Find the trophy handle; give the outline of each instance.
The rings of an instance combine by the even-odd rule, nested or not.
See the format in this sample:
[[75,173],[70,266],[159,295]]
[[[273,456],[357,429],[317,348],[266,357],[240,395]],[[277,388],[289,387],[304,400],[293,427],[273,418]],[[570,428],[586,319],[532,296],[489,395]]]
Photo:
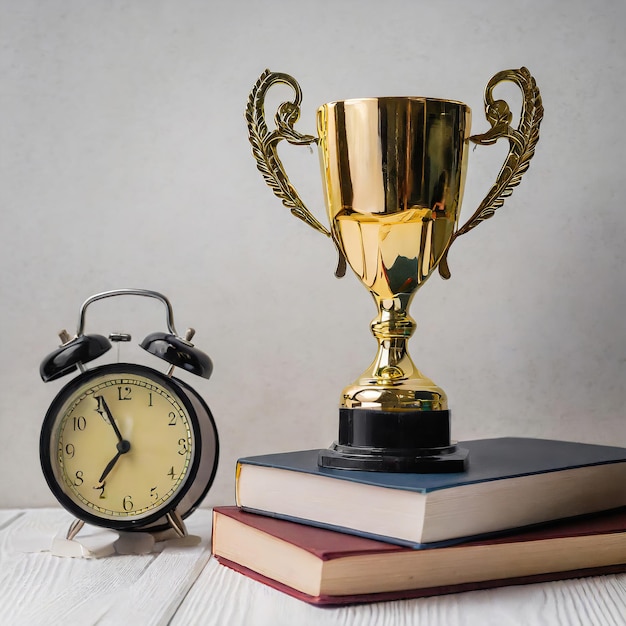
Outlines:
[[[506,137],[510,142],[509,152],[494,184],[476,211],[466,223],[454,233],[439,265],[440,276],[447,279],[451,276],[447,261],[447,254],[454,240],[474,228],[483,221],[493,216],[496,210],[502,206],[506,197],[510,196],[528,168],[539,138],[539,128],[544,113],[541,96],[534,79],[527,68],[523,67],[518,70],[505,70],[498,73],[490,80],[486,88],[484,96],[486,117],[492,128],[484,134],[470,136],[470,141],[483,145],[493,145],[499,138]],[[519,85],[523,95],[522,109],[518,128],[514,129],[509,125],[512,117],[508,104],[503,100],[493,100],[493,91],[494,87],[505,80]]]
[[[335,273],[338,278],[346,274],[346,261],[342,251],[328,229],[308,210],[290,181],[277,152],[278,145],[283,138],[293,145],[309,145],[318,141],[314,136],[301,134],[293,128],[299,118],[302,95],[301,88],[295,79],[287,74],[274,72],[266,69],[256,82],[249,96],[245,114],[253,156],[266,183],[292,214],[323,234],[333,239],[339,254],[339,262]],[[272,132],[268,130],[265,115],[265,97],[268,90],[275,84],[283,84],[292,88],[294,92],[293,101],[283,102],[278,108],[274,118],[276,127]]]

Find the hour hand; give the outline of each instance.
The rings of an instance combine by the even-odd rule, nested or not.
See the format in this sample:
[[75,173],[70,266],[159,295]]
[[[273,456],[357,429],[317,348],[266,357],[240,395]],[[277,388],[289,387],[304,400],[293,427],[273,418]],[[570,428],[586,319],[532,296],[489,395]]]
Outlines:
[[98,489],[104,486],[104,481],[113,468],[117,461],[121,455],[121,452],[118,451],[117,453],[106,466],[99,479],[97,484],[94,488]]
[[119,442],[123,442],[123,438],[116,423],[106,402],[103,396],[94,396],[98,403],[96,410],[103,418],[105,413],[106,413],[109,422],[113,428],[117,437]]
[[102,473],[99,479],[98,484],[93,488],[99,489],[104,485],[104,481],[111,471],[115,465],[121,455],[127,453],[131,447],[129,442],[125,440],[121,440],[117,445],[117,452],[115,456],[109,462]]

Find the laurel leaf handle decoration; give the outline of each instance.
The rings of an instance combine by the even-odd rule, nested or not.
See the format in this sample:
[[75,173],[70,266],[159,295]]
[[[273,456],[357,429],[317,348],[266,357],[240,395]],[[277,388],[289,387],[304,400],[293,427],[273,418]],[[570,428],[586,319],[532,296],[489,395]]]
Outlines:
[[[451,276],[446,258],[451,245],[457,237],[470,231],[483,221],[493,216],[496,210],[504,204],[505,198],[511,195],[528,168],[535,151],[535,147],[539,139],[539,128],[544,113],[541,96],[534,79],[527,68],[523,67],[518,70],[507,70],[497,73],[489,82],[485,91],[485,112],[491,127],[485,134],[470,136],[470,141],[483,145],[492,145],[500,138],[506,137],[509,141],[509,152],[494,184],[478,208],[465,225],[455,231],[439,265],[439,271],[442,277],[447,279]],[[523,93],[522,109],[518,129],[510,127],[512,116],[508,104],[502,100],[493,100],[493,90],[500,82],[509,81],[518,85]]]
[[[252,150],[258,168],[266,183],[292,214],[327,236],[331,236],[330,231],[313,216],[304,204],[289,180],[282,163],[277,153],[277,147],[280,141],[284,139],[294,145],[307,145],[318,142],[315,136],[299,134],[293,127],[299,118],[302,95],[300,87],[293,77],[286,74],[272,72],[266,69],[261,75],[250,93],[245,113]],[[265,118],[265,96],[270,87],[277,84],[285,84],[294,90],[294,101],[281,103],[275,115],[276,128],[269,132]]]

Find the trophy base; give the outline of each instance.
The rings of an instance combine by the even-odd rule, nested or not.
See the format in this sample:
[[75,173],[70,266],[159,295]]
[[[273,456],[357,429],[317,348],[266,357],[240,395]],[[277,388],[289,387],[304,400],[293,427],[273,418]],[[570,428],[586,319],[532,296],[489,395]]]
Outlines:
[[317,462],[320,467],[337,469],[413,473],[450,473],[467,471],[470,452],[451,442],[449,434],[450,414],[449,410],[429,411],[389,411],[340,408],[339,438],[329,449],[320,451]]

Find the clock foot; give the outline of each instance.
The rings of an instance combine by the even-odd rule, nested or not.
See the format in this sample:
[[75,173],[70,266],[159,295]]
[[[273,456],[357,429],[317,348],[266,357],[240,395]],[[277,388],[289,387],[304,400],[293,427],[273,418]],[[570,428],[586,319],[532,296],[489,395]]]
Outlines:
[[70,526],[67,533],[66,539],[70,541],[73,540],[84,525],[84,521],[79,519],[75,519]]
[[177,511],[174,510],[167,513],[166,517],[170,525],[179,537],[186,537],[188,534],[185,524],[181,516]]

